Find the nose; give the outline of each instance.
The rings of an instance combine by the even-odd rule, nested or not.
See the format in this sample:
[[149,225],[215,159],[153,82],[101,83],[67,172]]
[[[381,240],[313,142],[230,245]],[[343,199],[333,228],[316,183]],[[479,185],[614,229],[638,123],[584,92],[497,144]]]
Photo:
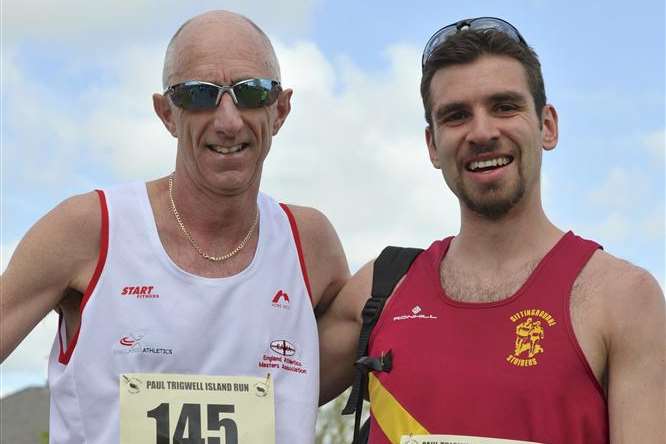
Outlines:
[[470,123],[469,131],[467,135],[467,141],[471,144],[482,146],[488,145],[496,142],[499,137],[499,130],[495,118],[491,115],[484,111],[476,111]]
[[224,136],[235,137],[241,129],[243,125],[243,121],[239,110],[229,93],[225,91],[222,95],[220,102],[214,112],[214,126],[216,131],[223,134]]

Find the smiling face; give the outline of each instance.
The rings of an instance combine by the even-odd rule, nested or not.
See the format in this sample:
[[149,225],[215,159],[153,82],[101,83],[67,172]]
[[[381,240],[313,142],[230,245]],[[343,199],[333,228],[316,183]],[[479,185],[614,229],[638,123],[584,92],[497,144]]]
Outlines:
[[534,108],[534,101],[530,93],[524,68],[519,62],[509,57],[485,55],[468,64],[454,65],[441,69],[434,75],[430,88],[432,103],[432,126],[426,129],[426,139],[432,164],[441,170],[448,185],[466,208],[489,219],[500,219],[518,204],[540,202],[539,182],[541,162],[541,148],[553,149],[557,142],[557,116],[553,107],[546,104],[540,121]]
[[[172,135],[178,139],[177,170],[182,169],[187,177],[198,187],[226,195],[235,195],[250,190],[258,190],[263,163],[270,149],[272,138],[278,131],[289,113],[291,90],[285,90],[280,95],[277,102],[267,107],[252,109],[238,109],[229,93],[224,93],[216,110],[189,111],[176,107],[167,96],[156,94],[153,98],[156,112]],[[279,79],[277,63],[269,42],[247,21],[241,17],[228,13],[214,12],[197,17],[186,24],[173,41],[166,60],[165,77],[168,84],[173,85],[190,79],[228,85],[250,78],[262,78]]]

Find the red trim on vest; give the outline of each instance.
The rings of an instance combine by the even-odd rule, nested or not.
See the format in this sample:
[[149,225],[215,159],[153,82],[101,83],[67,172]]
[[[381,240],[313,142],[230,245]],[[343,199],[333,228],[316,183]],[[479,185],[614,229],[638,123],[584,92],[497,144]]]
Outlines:
[[286,204],[280,202],[280,206],[286,214],[288,218],[296,245],[300,264],[304,280],[308,293],[310,299],[313,306],[312,295],[309,279],[303,254],[301,241],[297,225],[293,214]]
[[568,335],[572,346],[588,376],[590,383],[594,385],[602,398],[607,402],[607,396],[604,389],[598,380],[585,354],[582,349],[574,331],[570,308],[571,306],[571,294],[573,290],[573,285],[585,266],[591,259],[594,254],[599,250],[603,250],[602,246],[592,241],[587,241],[587,249],[582,251],[578,256],[572,259],[578,264],[579,273],[571,280],[571,284],[568,288],[566,295],[562,302],[563,304],[562,312],[565,318]]
[[[85,291],[80,305],[81,323],[82,323],[83,310],[96,286],[106,261],[109,241],[109,215],[104,192],[100,190],[95,190],[99,197],[101,212],[101,217],[100,248],[99,255],[96,267],[89,283]],[[59,362],[62,364],[68,364],[77,342],[80,331],[80,324],[70,343],[68,345],[67,349],[63,351],[63,343],[61,335],[61,331],[59,328],[60,349]]]

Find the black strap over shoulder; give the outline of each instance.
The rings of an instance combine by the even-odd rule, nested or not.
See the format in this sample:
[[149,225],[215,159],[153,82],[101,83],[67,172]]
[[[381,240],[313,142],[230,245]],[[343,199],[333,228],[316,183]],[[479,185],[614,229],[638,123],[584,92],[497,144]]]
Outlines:
[[405,274],[416,257],[423,251],[422,249],[388,246],[381,253],[374,263],[372,288],[370,297],[363,308],[362,315],[363,323],[359,339],[355,365],[357,370],[351,393],[342,414],[348,414],[355,413],[355,420],[353,444],[367,442],[367,424],[365,424],[363,436],[359,436],[360,423],[364,393],[367,389],[367,375],[370,370],[379,371],[390,371],[392,366],[392,356],[391,351],[379,357],[368,357],[368,343],[372,330],[380,315],[386,301],[399,281]]

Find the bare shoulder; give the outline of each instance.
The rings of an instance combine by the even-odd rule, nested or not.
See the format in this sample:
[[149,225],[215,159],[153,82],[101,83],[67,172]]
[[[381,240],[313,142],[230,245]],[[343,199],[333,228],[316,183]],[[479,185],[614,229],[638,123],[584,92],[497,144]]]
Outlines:
[[632,324],[639,323],[641,318],[647,317],[656,321],[664,319],[664,298],[662,290],[656,280],[648,271],[625,260],[616,257],[606,252],[599,250],[594,254],[577,279],[572,294],[572,309],[579,307],[592,306],[603,319],[603,324],[614,330],[622,331],[627,328],[632,328]]
[[337,235],[331,223],[325,215],[320,211],[314,208],[310,207],[287,204],[287,206],[293,215],[296,222],[303,241],[307,238],[317,241],[325,241],[327,237],[333,235],[337,238]]
[[[63,201],[46,215],[35,227],[39,225],[39,229],[43,231],[51,237],[54,247],[66,248],[73,259],[88,259],[91,255],[96,258],[99,247],[102,219],[102,214],[100,204],[100,198],[96,192],[90,192],[84,194],[73,196]],[[59,245],[60,241],[65,245]]]
[[312,291],[313,303],[323,309],[328,306],[349,277],[349,269],[342,245],[332,224],[322,212],[314,208],[289,204],[287,205],[293,216],[298,230],[307,271],[309,275]]
[[0,279],[4,295],[0,300],[0,308],[3,315],[3,321],[0,332],[3,339],[0,349],[0,358],[4,359],[48,312],[62,302],[69,288],[82,293],[92,275],[98,256],[100,239],[101,215],[99,200],[95,192],[66,199],[38,221],[21,240]]
[[663,303],[663,295],[660,287],[656,280],[648,271],[625,260],[614,256],[600,249],[592,257],[581,273],[574,286],[586,289],[586,293],[603,294],[603,298],[610,308],[616,305],[634,304],[644,302]]
[[100,206],[100,197],[96,191],[73,196],[64,200],[49,213],[68,226],[76,227],[77,230],[82,230],[81,234],[85,234],[91,230],[99,235],[99,231],[101,227],[102,216]]
[[47,280],[51,277],[58,280],[69,276],[67,284],[76,279],[75,273],[82,263],[92,259],[96,259],[99,248],[101,222],[100,199],[94,191],[84,194],[70,197],[59,204],[33,225],[18,245],[14,254],[8,266],[6,273],[12,276],[17,273],[19,277],[26,273],[35,271],[35,266],[40,271],[38,275]]

